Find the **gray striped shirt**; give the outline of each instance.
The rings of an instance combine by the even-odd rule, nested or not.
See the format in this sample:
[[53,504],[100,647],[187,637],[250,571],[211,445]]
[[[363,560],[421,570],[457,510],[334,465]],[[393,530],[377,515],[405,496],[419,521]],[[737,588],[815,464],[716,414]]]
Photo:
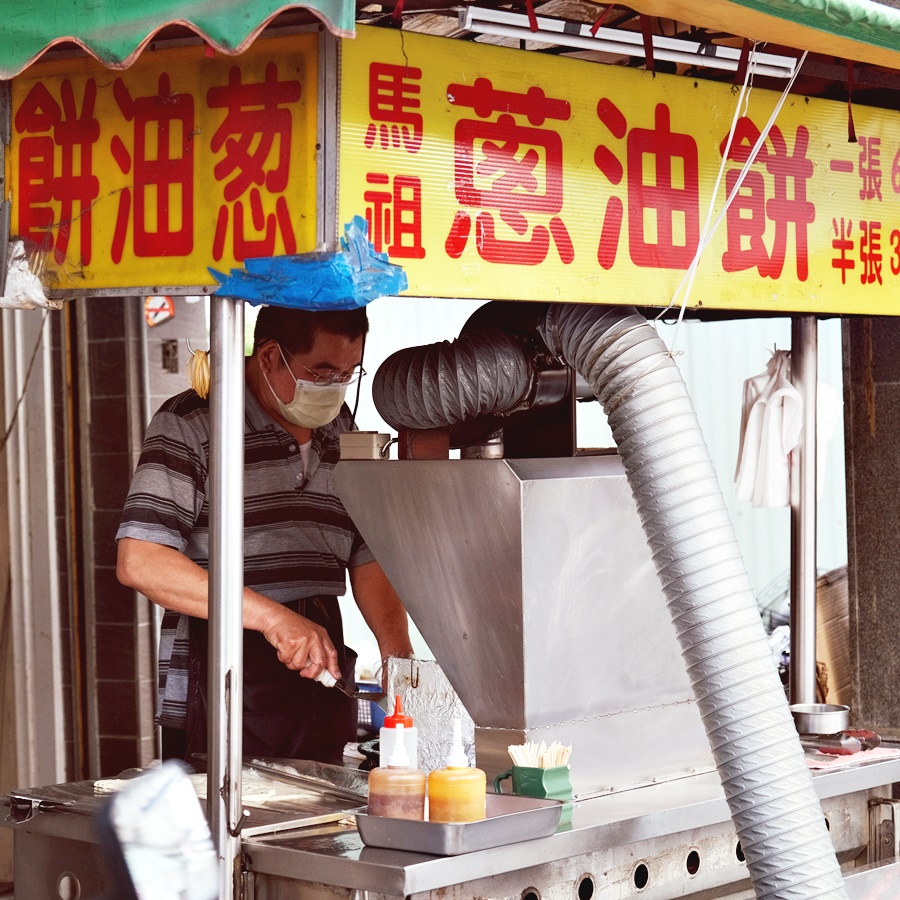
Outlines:
[[[307,471],[303,466],[299,443],[269,417],[249,389],[245,389],[244,529],[244,585],[281,602],[317,595],[343,595],[346,590],[346,570],[375,560],[334,491],[334,468],[339,459],[339,434],[352,428],[349,411],[345,405],[336,421],[314,431]],[[190,390],[167,400],[151,420],[117,534],[173,547],[204,568],[209,568],[209,403]],[[166,610],[162,622],[159,653],[159,724],[170,727],[185,728],[188,666],[188,617]]]

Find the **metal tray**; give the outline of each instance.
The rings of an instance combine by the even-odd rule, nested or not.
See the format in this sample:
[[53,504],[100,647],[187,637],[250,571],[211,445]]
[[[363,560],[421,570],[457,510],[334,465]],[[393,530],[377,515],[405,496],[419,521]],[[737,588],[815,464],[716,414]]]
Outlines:
[[444,823],[408,820],[369,815],[362,812],[356,814],[357,827],[363,843],[370,846],[444,856],[451,856],[548,836],[554,833],[559,823],[564,802],[556,800],[547,800],[488,793],[485,820],[466,823]]

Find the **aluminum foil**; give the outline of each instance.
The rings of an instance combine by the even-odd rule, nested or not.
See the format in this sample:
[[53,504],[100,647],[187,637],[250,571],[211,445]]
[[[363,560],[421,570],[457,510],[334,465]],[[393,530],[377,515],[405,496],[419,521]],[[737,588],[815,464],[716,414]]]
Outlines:
[[452,724],[454,717],[460,717],[463,744],[471,766],[475,763],[474,722],[436,661],[390,658],[387,663],[388,708],[393,711],[393,696],[400,695],[404,713],[410,715],[417,730],[418,762],[419,768],[426,773],[445,766],[452,738]]

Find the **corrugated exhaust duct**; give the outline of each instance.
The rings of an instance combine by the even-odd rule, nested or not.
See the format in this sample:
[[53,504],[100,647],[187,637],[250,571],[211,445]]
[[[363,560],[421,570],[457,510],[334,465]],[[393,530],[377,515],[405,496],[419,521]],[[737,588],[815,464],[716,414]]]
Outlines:
[[[653,328],[634,309],[562,304],[550,305],[538,329],[549,350],[587,380],[607,414],[648,541],[757,897],[761,900],[840,900],[847,897],[836,857],[772,657],[718,482],[679,369]],[[482,388],[468,388],[470,362],[461,358],[457,369],[446,345],[438,345],[442,358],[440,367],[422,363],[423,347],[397,353],[377,372],[372,391],[380,414],[394,427],[448,427],[486,412],[480,398]],[[476,351],[481,378],[493,384],[509,375],[510,359],[507,355],[502,371],[492,371],[489,357]],[[531,368],[524,350],[514,368],[521,364],[520,381]],[[404,360],[416,358],[418,374],[412,379]],[[452,405],[433,402],[434,392],[452,397]],[[438,407],[454,408],[451,414],[431,415]]]

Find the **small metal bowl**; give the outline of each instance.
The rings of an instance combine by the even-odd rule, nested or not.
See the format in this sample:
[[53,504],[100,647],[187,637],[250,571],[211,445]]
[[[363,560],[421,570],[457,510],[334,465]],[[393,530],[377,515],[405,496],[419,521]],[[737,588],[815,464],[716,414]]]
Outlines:
[[798,732],[804,735],[828,735],[840,733],[848,728],[850,707],[845,705],[829,704],[795,704],[790,707]]

